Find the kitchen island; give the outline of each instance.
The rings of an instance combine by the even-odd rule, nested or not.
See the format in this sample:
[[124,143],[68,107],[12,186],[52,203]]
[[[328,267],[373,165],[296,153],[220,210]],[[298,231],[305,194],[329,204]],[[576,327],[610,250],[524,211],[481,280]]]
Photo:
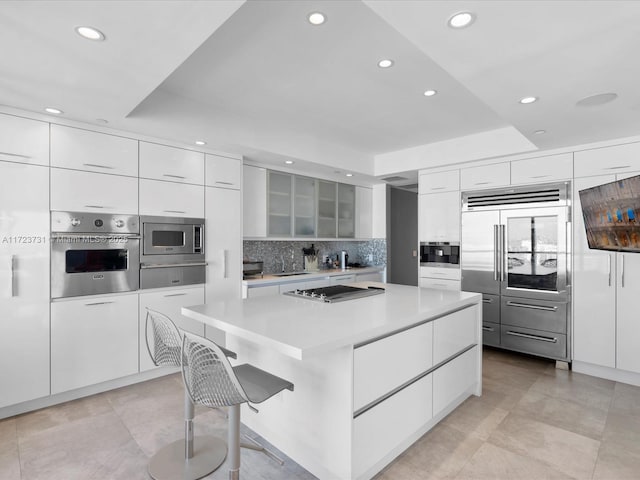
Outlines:
[[242,421],[320,479],[364,479],[371,478],[469,396],[481,394],[481,295],[472,293],[437,290],[389,284],[362,283],[354,286],[378,286],[386,289],[384,294],[337,303],[327,303],[283,295],[224,301],[182,309],[182,314],[226,333],[226,346],[237,352],[239,363],[249,363],[294,382],[295,392],[282,392],[259,407],[258,414],[243,406]]

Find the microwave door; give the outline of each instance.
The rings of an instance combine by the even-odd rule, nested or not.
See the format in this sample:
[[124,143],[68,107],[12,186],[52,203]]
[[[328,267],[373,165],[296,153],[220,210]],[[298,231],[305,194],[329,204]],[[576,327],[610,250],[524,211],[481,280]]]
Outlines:
[[500,294],[498,251],[498,225],[500,220],[498,211],[473,211],[462,213],[462,234],[460,261],[462,277],[462,290],[491,294]]
[[194,251],[194,238],[192,225],[167,224],[155,224],[145,223],[143,229],[143,255],[161,255],[192,254]]

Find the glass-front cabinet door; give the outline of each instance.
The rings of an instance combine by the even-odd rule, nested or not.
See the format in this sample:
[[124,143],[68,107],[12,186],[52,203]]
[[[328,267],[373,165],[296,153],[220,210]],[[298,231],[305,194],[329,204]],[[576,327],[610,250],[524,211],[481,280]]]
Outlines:
[[339,184],[338,185],[338,238],[355,238],[355,185]]
[[317,229],[318,237],[323,238],[336,238],[337,219],[336,215],[337,205],[337,183],[319,180],[318,183],[318,194]]
[[273,171],[269,171],[268,180],[268,236],[277,237],[292,236],[291,222],[292,216],[292,175]]
[[316,237],[316,180],[312,178],[300,176],[294,176],[294,237],[301,237],[307,236],[312,237]]
[[506,295],[524,295],[544,299],[561,299],[566,296],[567,282],[567,212],[565,207],[546,208],[506,211],[501,211],[502,237],[502,293]]

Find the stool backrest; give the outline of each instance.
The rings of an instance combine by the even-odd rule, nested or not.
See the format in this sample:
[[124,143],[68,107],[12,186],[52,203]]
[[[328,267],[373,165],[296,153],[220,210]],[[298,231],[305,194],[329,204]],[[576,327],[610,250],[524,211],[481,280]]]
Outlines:
[[182,368],[183,380],[188,393],[194,403],[204,405],[208,407],[217,407],[237,405],[248,401],[247,397],[223,351],[214,343],[202,337],[190,334],[185,332],[183,337],[182,352],[183,363]]
[[[181,366],[181,356],[182,338],[179,330],[169,317],[157,311],[147,308],[147,314],[145,324],[145,338],[148,351],[152,360],[156,366]],[[153,350],[150,348],[148,331],[150,327],[153,335]]]

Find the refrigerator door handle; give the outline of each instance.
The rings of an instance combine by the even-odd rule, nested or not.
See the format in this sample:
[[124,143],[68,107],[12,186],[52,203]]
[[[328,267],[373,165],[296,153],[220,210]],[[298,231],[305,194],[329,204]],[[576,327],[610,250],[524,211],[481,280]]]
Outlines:
[[498,261],[500,253],[499,242],[499,225],[495,224],[494,226],[494,263],[493,267],[494,273],[494,281],[499,281],[499,263]]
[[499,237],[500,249],[500,256],[499,254],[500,262],[500,280],[501,282],[505,281],[505,272],[508,266],[506,243],[506,230],[505,225],[500,225],[500,233]]

